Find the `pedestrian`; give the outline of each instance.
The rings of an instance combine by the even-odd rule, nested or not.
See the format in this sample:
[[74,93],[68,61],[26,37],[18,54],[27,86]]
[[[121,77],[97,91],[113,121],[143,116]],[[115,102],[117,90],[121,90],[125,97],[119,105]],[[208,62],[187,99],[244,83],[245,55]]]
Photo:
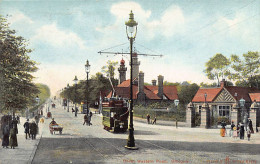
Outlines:
[[77,117],[78,108],[76,106],[75,111],[75,117]]
[[31,130],[32,141],[34,139],[36,139],[37,129],[37,123],[36,125],[35,121],[33,121],[30,128]]
[[233,138],[236,139],[237,139],[238,134],[237,129],[235,126],[233,129]]
[[245,131],[244,128],[244,124],[241,124],[240,129],[240,139],[244,139],[244,135]]
[[2,145],[4,149],[4,147],[8,148],[9,144],[9,139],[10,131],[9,126],[10,125],[6,124],[3,129],[3,134]]
[[19,125],[20,123],[20,118],[17,114],[17,118],[16,118]]
[[251,134],[251,130],[249,128],[247,131],[247,136],[249,142],[250,140]]
[[232,137],[234,128],[235,126],[234,122],[232,120],[230,132],[229,134],[231,138]]
[[10,131],[10,142],[9,142],[11,149],[16,149],[14,148],[18,146],[16,131],[15,127],[14,129],[13,127]]
[[223,120],[221,123],[222,128],[221,126],[220,133],[221,137],[225,137],[226,131],[226,127],[225,129],[226,124]]
[[88,117],[86,113],[84,116],[84,121],[83,125],[85,125],[85,122],[87,126],[88,122]]
[[237,135],[240,139],[240,123],[238,123],[237,126]]
[[27,134],[29,137],[29,129],[30,131],[29,123],[29,119],[27,119],[27,120],[24,124],[25,132],[26,136],[25,137],[27,140]]
[[248,125],[250,130],[252,134],[254,133],[252,120],[249,118],[248,119]]
[[44,119],[43,116],[40,120],[40,123],[44,123]]
[[91,117],[93,116],[89,115],[88,118],[88,124],[89,126],[92,125],[91,121]]
[[152,124],[156,124],[156,117],[155,117],[153,122],[152,123]]
[[150,124],[150,116],[151,115],[147,114],[147,123]]
[[75,111],[72,107],[72,113],[75,112]]
[[18,134],[18,130],[17,126],[18,122],[15,117],[14,117],[12,121],[11,122],[11,127],[15,129],[16,134]]

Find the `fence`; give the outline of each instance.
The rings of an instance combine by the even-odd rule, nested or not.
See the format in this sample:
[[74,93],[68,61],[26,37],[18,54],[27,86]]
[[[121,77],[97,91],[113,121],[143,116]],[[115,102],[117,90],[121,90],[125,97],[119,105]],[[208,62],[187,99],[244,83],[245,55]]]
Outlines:
[[185,112],[177,110],[173,111],[171,110],[167,110],[167,108],[161,109],[163,108],[158,109],[160,108],[153,109],[149,108],[134,108],[134,116],[142,118],[146,118],[147,114],[148,114],[153,118],[155,117],[160,120],[175,121],[177,117],[178,121],[185,121]]

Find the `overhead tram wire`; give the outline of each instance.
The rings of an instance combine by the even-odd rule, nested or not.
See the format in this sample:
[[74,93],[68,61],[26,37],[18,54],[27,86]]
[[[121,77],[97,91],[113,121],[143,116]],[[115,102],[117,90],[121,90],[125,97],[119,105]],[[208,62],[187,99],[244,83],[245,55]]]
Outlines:
[[[259,13],[257,14],[256,14],[250,17],[248,17],[245,19],[239,22],[229,26],[226,28],[220,30],[211,34],[206,36],[206,37],[203,37],[195,41],[197,42],[205,38],[209,36],[213,36],[221,32],[226,31],[227,31],[235,26],[246,21],[250,20],[255,17],[259,15],[260,15],[260,13]],[[182,47],[178,49],[179,51]],[[226,30],[227,28],[228,30]],[[190,47],[189,49],[191,49]]]
[[[204,25],[199,28],[195,30],[190,32],[191,33],[193,34],[188,34],[189,38],[190,36],[191,35],[196,36],[194,35],[200,32],[200,31],[210,26],[211,25],[212,25],[219,21],[219,19],[214,19],[216,20],[210,21]],[[252,4],[252,3],[257,1],[258,0],[254,0],[241,7],[232,12],[227,13],[223,16],[225,17],[226,16],[228,16],[237,12],[237,11],[247,7]],[[187,37],[183,38],[181,38],[174,41],[176,42],[186,39]]]

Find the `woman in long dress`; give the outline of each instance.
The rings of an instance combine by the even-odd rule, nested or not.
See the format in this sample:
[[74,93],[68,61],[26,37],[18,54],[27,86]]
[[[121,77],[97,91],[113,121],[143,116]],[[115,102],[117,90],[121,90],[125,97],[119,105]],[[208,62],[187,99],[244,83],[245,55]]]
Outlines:
[[13,127],[10,131],[10,147],[14,149],[14,148],[18,146],[17,140],[16,129],[14,128]]
[[3,131],[3,139],[2,143],[3,149],[4,147],[8,148],[9,144],[9,137],[10,131],[8,123],[4,128]]

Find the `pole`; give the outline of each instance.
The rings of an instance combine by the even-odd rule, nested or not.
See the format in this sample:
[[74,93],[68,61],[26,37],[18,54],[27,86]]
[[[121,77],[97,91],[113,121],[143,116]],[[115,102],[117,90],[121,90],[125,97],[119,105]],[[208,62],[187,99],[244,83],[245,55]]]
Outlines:
[[67,99],[67,112],[69,112],[69,99]]
[[133,82],[132,76],[133,72],[132,67],[133,63],[132,58],[132,49],[133,39],[132,37],[128,38],[130,39],[130,68],[131,66],[130,71],[130,118],[129,131],[129,135],[127,143],[127,146],[125,147],[131,148],[135,148],[134,132],[133,123],[133,96],[132,91],[133,93],[132,88],[133,85],[132,80]]
[[89,89],[88,76],[89,72],[87,72],[87,98],[86,96],[87,101],[86,99],[87,103],[86,101],[87,107],[87,116],[89,112],[88,96],[89,98],[88,94],[89,96]]

